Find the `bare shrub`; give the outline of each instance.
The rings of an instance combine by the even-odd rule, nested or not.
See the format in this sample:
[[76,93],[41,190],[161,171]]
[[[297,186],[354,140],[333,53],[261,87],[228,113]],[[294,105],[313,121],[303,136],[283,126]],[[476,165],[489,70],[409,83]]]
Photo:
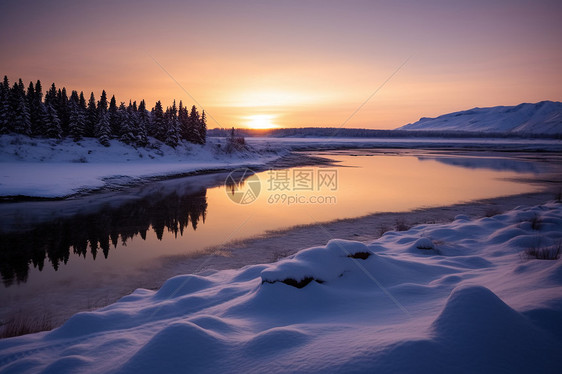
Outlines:
[[550,246],[532,246],[526,249],[523,253],[523,258],[526,259],[552,260],[558,260],[562,251],[562,241],[557,244]]
[[409,225],[402,219],[400,219],[396,221],[395,226],[396,230],[399,231],[406,231],[410,229],[410,225]]
[[387,232],[391,230],[388,226],[381,224],[378,228],[378,233],[379,237],[381,237]]

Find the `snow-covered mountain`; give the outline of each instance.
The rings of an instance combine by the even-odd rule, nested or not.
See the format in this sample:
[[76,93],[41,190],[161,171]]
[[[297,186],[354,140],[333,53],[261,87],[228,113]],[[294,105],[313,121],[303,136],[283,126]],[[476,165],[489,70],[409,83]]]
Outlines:
[[481,132],[509,132],[535,134],[562,134],[562,102],[543,101],[538,103],[525,103],[515,106],[501,106],[486,108],[478,108],[447,114],[434,118],[422,118],[418,121],[398,128],[398,130],[456,131]]

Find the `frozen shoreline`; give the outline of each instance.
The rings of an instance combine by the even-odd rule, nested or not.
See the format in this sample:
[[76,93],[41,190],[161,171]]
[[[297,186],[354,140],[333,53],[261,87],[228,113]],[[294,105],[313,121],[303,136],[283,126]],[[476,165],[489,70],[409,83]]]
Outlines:
[[261,167],[295,151],[312,151],[358,149],[364,148],[374,150],[414,150],[475,151],[524,152],[541,154],[562,152],[562,139],[487,139],[403,138],[247,138],[246,143],[251,150],[229,154],[224,152],[225,138],[210,138],[205,146],[183,143],[174,149],[156,140],[151,148],[137,148],[112,140],[110,147],[104,147],[94,139],[85,139],[77,143],[71,140],[36,139],[18,135],[1,135],[0,140],[0,198],[20,200],[47,199],[62,199],[80,194],[138,185],[157,180],[229,170],[241,167]]

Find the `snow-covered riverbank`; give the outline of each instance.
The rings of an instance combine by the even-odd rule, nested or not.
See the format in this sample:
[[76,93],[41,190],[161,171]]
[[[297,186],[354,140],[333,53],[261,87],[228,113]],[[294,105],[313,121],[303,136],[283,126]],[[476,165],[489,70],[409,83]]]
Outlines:
[[258,168],[292,151],[308,151],[328,149],[444,149],[451,150],[535,152],[562,152],[562,139],[499,139],[391,138],[246,138],[248,150],[230,153],[225,152],[225,139],[210,137],[204,146],[184,142],[174,149],[152,138],[153,147],[137,148],[113,140],[110,147],[103,147],[96,139],[85,139],[77,143],[71,140],[33,139],[20,135],[1,135],[0,140],[0,197],[15,196],[50,198],[66,197],[78,193],[144,183],[148,180],[219,170],[229,170],[241,167],[251,167]]
[[325,246],[309,248],[273,264],[251,265],[238,270],[209,271],[198,275],[182,275],[169,280],[157,291],[140,289],[103,309],[75,315],[61,327],[52,331],[0,341],[0,367],[3,372],[77,372],[183,372],[187,369],[198,372],[295,372],[373,372],[557,372],[562,346],[561,316],[562,312],[562,262],[558,260],[539,260],[537,253],[553,256],[562,241],[562,205],[553,202],[528,208],[522,207],[489,218],[473,219],[460,215],[448,224],[422,224],[403,232],[391,231],[369,244],[343,240],[332,240]]
[[153,139],[153,147],[145,148],[136,148],[112,139],[110,147],[104,147],[95,139],[85,139],[77,143],[71,140],[35,139],[19,135],[2,135],[0,139],[0,196],[18,196],[56,198],[99,189],[125,185],[138,184],[149,179],[183,175],[205,171],[234,169],[238,167],[258,167],[287,153],[280,149],[275,150],[260,148],[247,151],[228,153],[224,151],[224,139],[212,139],[204,146],[188,143],[182,143],[175,149]]

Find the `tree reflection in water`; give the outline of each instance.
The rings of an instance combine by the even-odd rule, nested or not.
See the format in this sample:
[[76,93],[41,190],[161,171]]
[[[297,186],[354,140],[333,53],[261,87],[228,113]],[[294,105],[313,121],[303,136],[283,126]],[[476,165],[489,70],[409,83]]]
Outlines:
[[66,264],[72,252],[80,256],[86,257],[89,249],[94,261],[101,251],[105,259],[108,257],[111,246],[116,247],[120,240],[123,245],[137,235],[146,240],[147,231],[152,227],[158,239],[162,241],[164,230],[183,237],[184,230],[190,225],[195,231],[200,221],[204,223],[207,207],[206,189],[203,188],[194,193],[179,195],[175,192],[167,195],[151,195],[146,198],[128,202],[116,208],[107,206],[95,214],[81,214],[68,218],[59,218],[47,223],[43,223],[23,232],[12,232],[0,234],[0,273],[5,286],[27,281],[30,264],[42,271],[46,257],[56,271],[62,263]]

